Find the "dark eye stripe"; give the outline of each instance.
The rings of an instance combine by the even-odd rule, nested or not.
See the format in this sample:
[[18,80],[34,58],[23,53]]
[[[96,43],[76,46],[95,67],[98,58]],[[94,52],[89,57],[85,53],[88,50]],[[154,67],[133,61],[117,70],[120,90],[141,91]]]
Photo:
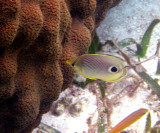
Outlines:
[[113,66],[110,70],[112,71],[110,72],[117,72],[118,71],[117,67]]
[[119,72],[119,68],[116,66],[110,66],[108,70],[110,73],[115,73]]

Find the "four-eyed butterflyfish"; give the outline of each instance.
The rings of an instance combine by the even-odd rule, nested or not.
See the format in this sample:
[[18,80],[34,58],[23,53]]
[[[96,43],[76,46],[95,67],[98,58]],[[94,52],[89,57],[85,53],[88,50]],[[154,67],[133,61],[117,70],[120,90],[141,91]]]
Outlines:
[[74,59],[68,60],[65,62],[74,68],[78,73],[87,78],[92,79],[94,80],[99,79],[109,82],[116,82],[120,80],[125,76],[127,72],[127,68],[125,66],[125,62],[121,59],[118,57],[108,55],[96,54],[84,54]]

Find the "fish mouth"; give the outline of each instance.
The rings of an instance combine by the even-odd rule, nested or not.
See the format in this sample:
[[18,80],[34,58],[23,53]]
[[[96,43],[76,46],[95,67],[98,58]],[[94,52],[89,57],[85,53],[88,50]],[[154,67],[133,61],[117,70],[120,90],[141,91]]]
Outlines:
[[123,68],[123,73],[119,78],[118,80],[120,80],[126,76],[127,74],[127,68]]

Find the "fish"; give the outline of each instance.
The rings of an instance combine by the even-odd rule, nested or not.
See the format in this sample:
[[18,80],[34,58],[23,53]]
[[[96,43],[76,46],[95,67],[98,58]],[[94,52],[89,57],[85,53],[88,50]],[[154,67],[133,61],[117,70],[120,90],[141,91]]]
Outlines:
[[121,80],[127,73],[127,67],[124,66],[126,66],[124,60],[123,60],[120,58],[115,56],[99,54],[85,54],[71,60],[67,60],[66,63],[70,65],[74,70],[83,76],[89,79],[95,80],[99,79],[108,82],[116,82]]
[[121,131],[129,126],[134,123],[147,113],[149,110],[144,108],[140,108],[140,109],[132,113],[124,119],[113,128],[112,127],[112,131],[111,129],[108,133],[116,133],[121,132]]

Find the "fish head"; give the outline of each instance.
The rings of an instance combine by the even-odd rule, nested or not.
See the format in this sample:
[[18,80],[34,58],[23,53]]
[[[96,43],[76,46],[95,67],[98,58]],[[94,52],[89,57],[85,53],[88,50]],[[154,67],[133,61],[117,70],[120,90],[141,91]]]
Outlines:
[[110,66],[106,72],[107,77],[106,75],[102,80],[109,82],[118,82],[119,81],[126,76],[127,72],[127,68],[123,67],[125,68],[121,68],[115,65],[114,66]]
[[109,82],[115,82],[119,81],[127,75],[127,70],[128,72],[125,62],[121,59],[117,57],[112,56],[111,58],[110,56],[110,60],[107,61],[106,69],[105,72],[102,77],[102,80]]

